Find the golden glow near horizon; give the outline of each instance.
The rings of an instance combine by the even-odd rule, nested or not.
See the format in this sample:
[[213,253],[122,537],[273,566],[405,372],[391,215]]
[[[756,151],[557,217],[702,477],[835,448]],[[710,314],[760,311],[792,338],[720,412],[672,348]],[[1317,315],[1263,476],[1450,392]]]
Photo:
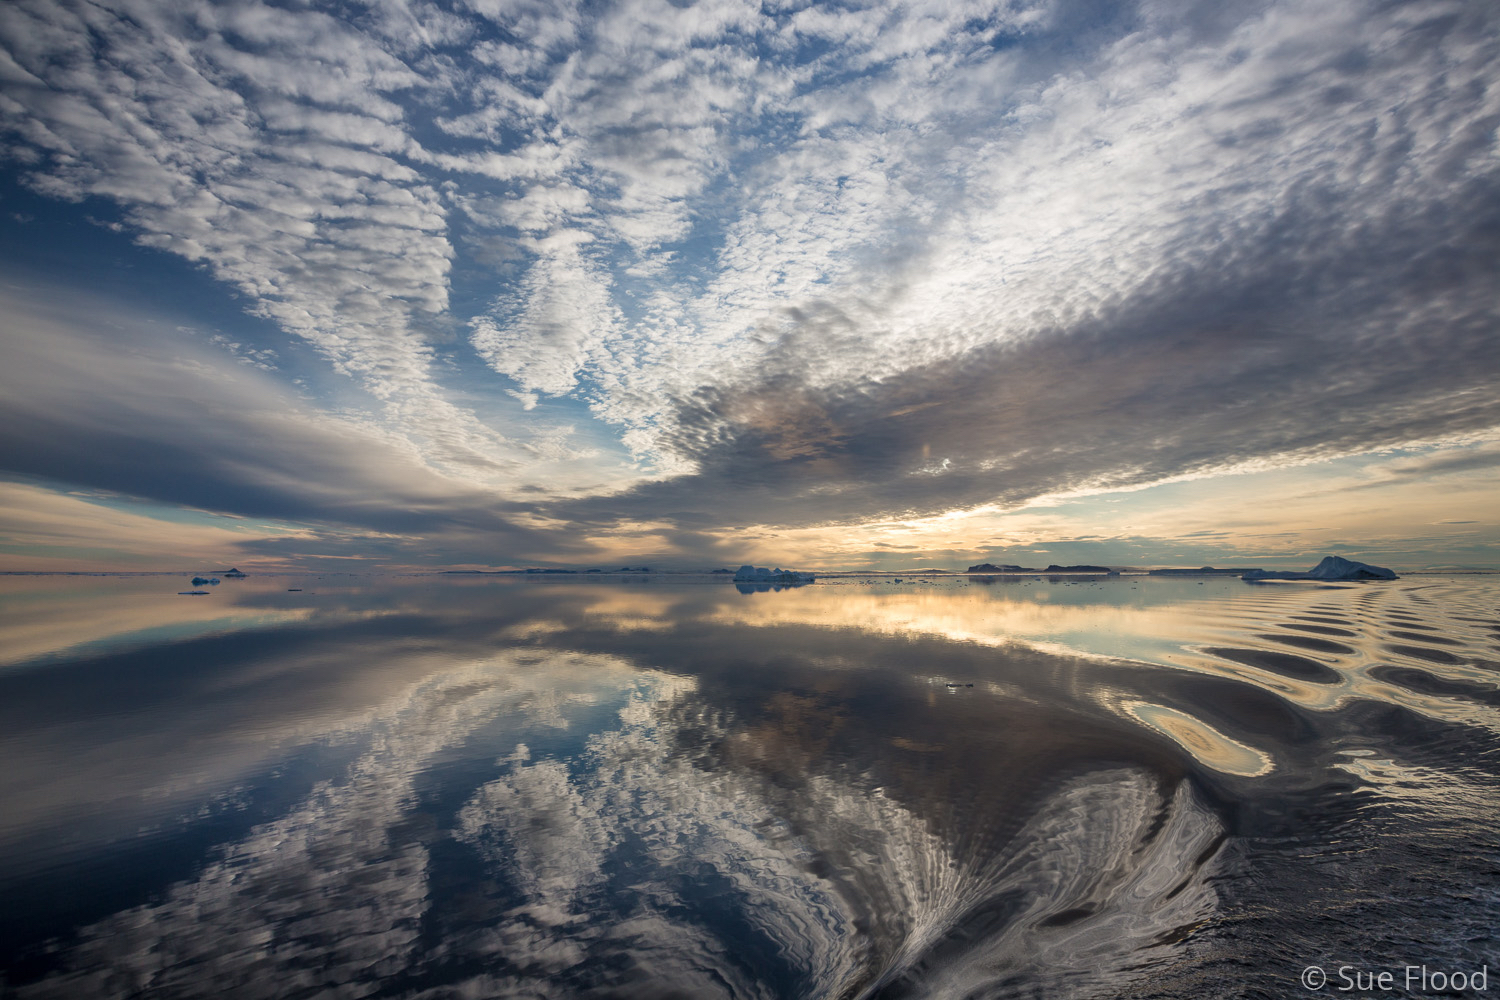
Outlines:
[[243,546],[247,541],[314,539],[312,529],[265,524],[240,518],[143,503],[113,506],[97,493],[78,494],[34,484],[0,481],[0,571],[84,572],[106,570],[162,571],[233,563],[236,558],[248,564],[265,565],[263,560],[245,556]]
[[[1441,490],[1429,478],[1403,478],[1399,460],[1376,455],[1290,467],[1215,475],[1142,489],[1043,499],[1013,512],[990,507],[918,519],[796,529],[752,528],[734,534],[744,561],[839,569],[930,566],[959,570],[983,561],[1008,561],[1028,565],[1085,562],[1125,565],[1237,565],[1236,560],[1301,560],[1313,564],[1330,546],[1349,547],[1372,562],[1388,559],[1408,565],[1491,564],[1500,536],[1500,474],[1492,467],[1462,468],[1443,476]],[[1423,457],[1431,463],[1493,450],[1471,444],[1432,451]],[[995,551],[1010,553],[1001,560],[986,554]],[[1087,547],[1108,553],[1090,558]]]
[[231,600],[203,600],[180,596],[189,583],[153,577],[143,586],[122,585],[120,578],[98,578],[13,576],[0,579],[0,667],[95,644],[120,643],[125,636],[138,635],[144,641],[159,641],[164,635],[178,638],[226,632],[309,619],[314,610],[306,607],[273,608],[241,605]]
[[[984,560],[1033,564],[1088,562],[1122,565],[1271,565],[1312,563],[1329,550],[1407,569],[1438,565],[1489,565],[1500,540],[1500,475],[1493,466],[1464,467],[1459,460],[1497,450],[1481,443],[1426,451],[1418,458],[1431,465],[1451,461],[1460,467],[1442,476],[1440,490],[1429,477],[1404,474],[1417,459],[1370,455],[1292,467],[1205,477],[1138,490],[1044,498],[1012,512],[992,507],[915,519],[803,528],[762,526],[693,536],[703,550],[685,549],[665,523],[627,522],[608,532],[577,536],[578,549],[563,565],[608,567],[646,562],[701,569],[747,563],[830,570],[932,567],[959,570]],[[403,570],[435,568],[398,554],[357,557],[319,552],[320,528],[259,523],[195,512],[187,523],[175,509],[137,503],[126,509],[34,484],[0,483],[8,530],[0,538],[0,571],[164,570],[236,561],[268,571],[335,565]],[[277,540],[286,555],[256,555],[241,548],[249,539]],[[530,561],[522,557],[504,566],[555,565],[557,560]]]

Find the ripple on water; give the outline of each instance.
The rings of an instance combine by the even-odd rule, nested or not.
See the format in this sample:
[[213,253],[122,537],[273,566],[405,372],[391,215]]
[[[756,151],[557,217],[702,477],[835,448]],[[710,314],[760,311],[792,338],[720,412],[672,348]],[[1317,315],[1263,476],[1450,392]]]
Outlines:
[[1227,660],[1297,679],[1329,684],[1337,683],[1344,678],[1339,672],[1319,662],[1294,654],[1273,650],[1230,647],[1206,647],[1203,652]]
[[1395,684],[1420,694],[1466,699],[1500,708],[1500,692],[1493,683],[1487,685],[1453,678],[1443,678],[1423,669],[1385,665],[1380,665],[1369,669],[1370,676]]
[[1328,626],[1310,625],[1292,622],[1281,623],[1281,627],[1320,634],[1347,637],[1355,637],[1357,633],[1344,628]]
[[1325,624],[1352,627],[1356,624],[1345,618],[1316,615],[1291,615],[1292,618],[1304,621],[1320,622]]
[[1444,650],[1403,644],[1387,644],[1384,649],[1397,654],[1440,664],[1458,665],[1463,662],[1460,658]]
[[1347,645],[1329,640],[1315,638],[1310,636],[1279,634],[1268,634],[1262,633],[1257,636],[1265,640],[1315,651],[1339,655],[1349,655],[1355,652],[1353,648]]
[[1439,635],[1395,630],[1391,630],[1386,633],[1391,637],[1409,640],[1414,642],[1430,644],[1434,643],[1449,646],[1462,646],[1462,642]]

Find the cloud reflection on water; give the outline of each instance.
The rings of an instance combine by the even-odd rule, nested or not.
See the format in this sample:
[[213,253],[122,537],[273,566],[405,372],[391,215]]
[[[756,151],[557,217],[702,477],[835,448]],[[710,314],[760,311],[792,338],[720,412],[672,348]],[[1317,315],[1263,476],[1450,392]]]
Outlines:
[[[818,761],[742,726],[695,699],[692,683],[603,660],[558,656],[518,667],[503,660],[453,670],[428,679],[371,721],[376,743],[340,776],[321,785],[284,817],[257,828],[161,901],[132,908],[87,928],[69,957],[75,970],[20,991],[31,996],[200,995],[279,996],[298,986],[357,996],[377,980],[419,980],[476,965],[485,970],[449,987],[486,995],[660,995],[665,987],[696,996],[844,995],[863,981],[871,989],[906,978],[917,993],[1005,973],[1080,976],[1205,916],[1214,894],[1200,879],[1182,893],[1181,872],[1221,831],[1188,788],[1138,768],[1093,770],[1063,779],[1037,801],[993,801],[969,819],[978,829],[947,829],[917,803],[871,786],[871,773],[817,773]],[[570,673],[629,693],[615,725],[594,734],[576,758],[532,760],[524,746],[496,763],[501,775],[477,788],[457,814],[451,837],[478,850],[493,885],[467,904],[486,908],[435,946],[423,936],[434,920],[431,838],[411,831],[443,819],[423,812],[419,787],[423,773],[498,713],[514,709]],[[1015,832],[982,853],[962,853],[963,840],[992,838],[987,823],[1014,810]],[[977,950],[961,946],[975,920],[989,933]]]
[[[1186,601],[1184,586],[1000,597],[979,589],[921,594],[828,586],[779,595],[738,595],[724,587],[542,586],[420,579],[319,589],[317,614],[230,655],[227,639],[196,639],[0,679],[28,696],[31,719],[7,718],[13,747],[53,739],[52,756],[16,758],[36,782],[65,779],[65,762],[126,757],[141,787],[189,786],[190,756],[211,758],[259,733],[272,760],[330,740],[350,749],[274,815],[216,843],[191,874],[139,890],[135,903],[91,922],[58,955],[54,973],[19,990],[20,996],[271,996],[302,988],[340,995],[458,996],[946,996],[1006,983],[1052,995],[1083,995],[1146,974],[1220,905],[1213,878],[1227,824],[1216,802],[1274,780],[1278,795],[1327,780],[1321,767],[1339,733],[1338,705],[1392,691],[1453,721],[1480,711],[1473,700],[1382,683],[1303,681],[1201,651],[1203,638],[1249,637],[1310,610],[1329,620],[1420,598],[1405,591],[1231,591]],[[96,711],[79,701],[77,680],[107,669],[126,685],[177,669],[186,687],[165,685]],[[1170,623],[1174,645],[1157,666],[1067,646],[1092,618],[1095,643],[1136,649]],[[197,780],[218,801],[282,778],[243,762]],[[1347,628],[1349,655],[1316,657],[1336,676],[1361,678],[1370,627]],[[268,582],[231,592],[242,611],[293,600]],[[25,840],[27,818],[45,827],[47,813],[22,813],[9,832]],[[168,748],[141,738],[159,727],[179,740]],[[1349,775],[1363,759],[1342,755],[1333,765]],[[1302,696],[1346,686],[1335,702]],[[1461,628],[1450,648],[1472,655]]]

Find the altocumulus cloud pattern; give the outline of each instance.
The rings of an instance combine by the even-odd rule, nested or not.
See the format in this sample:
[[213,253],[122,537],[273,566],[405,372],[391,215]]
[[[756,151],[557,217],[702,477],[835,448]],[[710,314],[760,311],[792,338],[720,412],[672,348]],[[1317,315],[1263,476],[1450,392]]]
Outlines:
[[[210,427],[141,430],[162,462],[180,454],[185,478],[134,482],[88,446],[102,428],[152,424],[82,366],[68,370],[72,392],[99,400],[92,422],[58,417],[43,380],[19,378],[7,415],[56,444],[45,461],[23,442],[5,446],[10,468],[185,503],[211,495],[244,514],[321,516],[377,532],[426,526],[536,540],[559,524],[600,528],[658,518],[688,533],[756,523],[814,524],[1027,500],[1062,490],[1099,490],[1484,433],[1500,421],[1494,336],[1500,236],[1496,7],[1483,2],[933,3],[408,2],[297,3],[13,0],[0,9],[0,116],[10,168],[34,191],[62,201],[115,206],[115,227],[142,245],[193,262],[375,400],[364,418],[325,405],[284,442],[243,411]],[[63,338],[15,350],[30,372],[65,364]],[[310,484],[282,448],[332,459]],[[594,464],[565,490],[549,488],[557,462]],[[361,456],[409,471],[375,474]]]

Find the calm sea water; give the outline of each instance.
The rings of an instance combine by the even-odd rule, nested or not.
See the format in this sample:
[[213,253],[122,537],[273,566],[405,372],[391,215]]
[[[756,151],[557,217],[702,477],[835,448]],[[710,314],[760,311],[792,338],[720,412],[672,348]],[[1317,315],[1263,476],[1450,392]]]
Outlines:
[[1412,578],[1391,583],[1250,585],[1227,579],[829,580],[803,588],[745,594],[712,577],[636,579],[253,577],[185,597],[186,577],[0,577],[0,992],[22,998],[157,997],[1282,997],[1310,995],[1298,980],[1314,964],[1329,977],[1319,995],[1431,996],[1500,989],[1500,578]]

